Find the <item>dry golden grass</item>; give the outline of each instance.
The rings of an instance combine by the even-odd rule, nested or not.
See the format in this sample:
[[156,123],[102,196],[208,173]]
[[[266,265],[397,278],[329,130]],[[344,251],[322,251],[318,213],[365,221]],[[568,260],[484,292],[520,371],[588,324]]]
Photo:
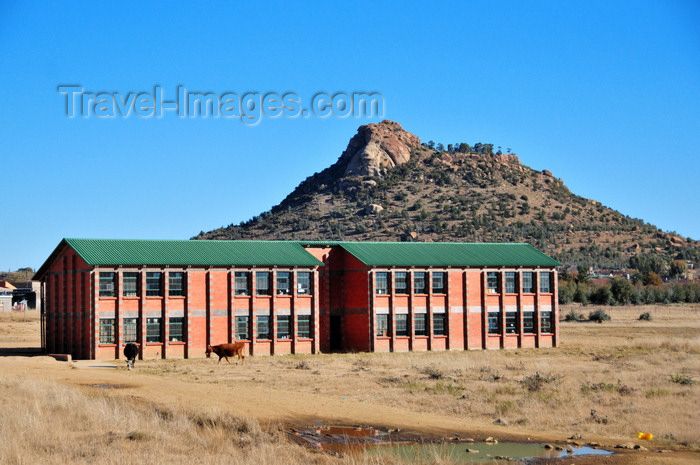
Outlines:
[[[214,387],[227,396],[239,390],[249,393],[262,392],[328,406],[317,412],[318,418],[331,418],[345,403],[371,412],[387,405],[409,417],[438,414],[464,423],[464,430],[490,424],[499,417],[509,424],[499,428],[504,436],[524,430],[563,438],[575,433],[590,437],[635,439],[637,431],[654,433],[655,439],[648,446],[700,449],[700,415],[697,410],[700,375],[700,305],[677,306],[604,308],[613,320],[603,323],[561,323],[562,346],[558,349],[380,354],[367,353],[249,357],[242,366],[218,365],[211,359],[137,361],[136,372],[155,384],[175,385],[184,382],[203,387]],[[186,408],[175,408],[129,396],[115,396],[99,389],[59,384],[50,381],[0,375],[0,464],[40,463],[187,463],[196,457],[197,463],[370,463],[377,458],[332,457],[289,444],[276,428],[261,427],[256,420],[230,414],[204,399],[190,399]],[[0,334],[17,321],[0,316]],[[639,321],[640,313],[651,312],[652,321]],[[598,307],[575,308],[585,314]],[[269,410],[280,406],[269,397]],[[392,417],[386,418],[381,426],[392,426]]]

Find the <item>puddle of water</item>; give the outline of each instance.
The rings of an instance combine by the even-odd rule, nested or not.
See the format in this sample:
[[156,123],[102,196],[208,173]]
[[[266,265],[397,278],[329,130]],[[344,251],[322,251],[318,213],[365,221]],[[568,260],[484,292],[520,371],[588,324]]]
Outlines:
[[485,442],[469,443],[435,443],[423,444],[420,437],[404,433],[388,432],[370,427],[329,426],[316,423],[316,426],[288,431],[289,438],[298,443],[317,449],[341,453],[363,453],[378,457],[390,455],[399,458],[407,463],[435,461],[438,457],[456,464],[489,461],[497,459],[509,459],[558,458],[585,455],[611,455],[610,451],[588,447],[561,446],[559,450],[545,448],[545,444],[535,443],[489,443]]
[[92,388],[93,387],[100,389],[118,389],[126,387],[122,385],[104,384],[92,384]]
[[558,458],[593,454],[598,455],[609,455],[613,452],[587,447],[572,447],[568,450],[546,450],[543,444],[499,443],[495,444],[479,442],[478,443],[428,444],[414,444],[368,448],[365,453],[375,456],[391,455],[409,463],[418,462],[434,461],[437,457],[456,464],[465,463],[482,462],[497,459],[505,460],[509,459]]

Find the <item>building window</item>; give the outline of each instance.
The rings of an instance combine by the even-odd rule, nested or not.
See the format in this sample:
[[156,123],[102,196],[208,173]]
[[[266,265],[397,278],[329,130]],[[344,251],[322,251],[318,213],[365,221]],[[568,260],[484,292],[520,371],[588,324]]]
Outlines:
[[506,312],[506,334],[515,334],[519,333],[519,326],[518,313],[514,312]]
[[407,272],[395,272],[394,276],[395,284],[395,294],[408,294]]
[[169,317],[169,342],[184,342],[184,317]]
[[256,272],[255,277],[256,275],[256,295],[270,295],[270,272]]
[[169,296],[185,296],[184,277],[184,272],[168,272],[169,279]]
[[250,272],[235,272],[235,295],[249,295],[249,278]]
[[147,318],[146,325],[146,343],[156,343],[161,342],[161,318]]
[[377,314],[376,317],[375,335],[378,337],[384,337],[389,336],[389,314]]
[[414,294],[426,294],[426,278],[425,280],[426,272],[414,272],[413,277]]
[[527,312],[523,312],[523,332],[526,334],[535,334],[535,314],[531,310]]
[[499,284],[499,272],[487,272],[487,294],[493,294],[500,293]]
[[266,315],[262,316],[257,316],[257,339],[270,339],[270,317]]
[[553,333],[552,326],[552,311],[543,311],[540,315],[540,325],[541,333]]
[[548,272],[540,272],[539,274],[540,288],[540,293],[550,293],[551,291],[550,278],[550,273]]
[[125,318],[123,321],[123,343],[138,343],[138,318]]
[[427,314],[423,313],[419,314],[414,314],[414,334],[417,336],[427,336],[427,327],[426,323],[427,319]]
[[505,275],[505,292],[508,293],[512,294],[517,292],[516,277],[516,273],[514,272],[506,272]]
[[297,315],[297,332],[298,338],[308,339],[312,337],[311,324],[311,315]]
[[311,272],[297,272],[297,295],[311,295]]
[[146,296],[162,296],[162,272],[146,272]]
[[395,317],[395,335],[398,337],[405,337],[409,335],[408,328],[408,314],[396,314]]
[[522,272],[522,292],[525,293],[534,293],[533,280],[533,272]]
[[501,333],[499,313],[497,312],[488,312],[488,334],[499,334]]
[[376,272],[376,294],[388,294],[389,289],[388,276],[388,272]]
[[291,281],[290,276],[291,276],[290,272],[280,272],[282,271],[276,273],[276,293],[279,295],[289,295],[291,292]]
[[115,344],[115,319],[99,319],[99,340],[100,344]]
[[236,340],[250,340],[249,331],[249,316],[235,316],[235,334]]
[[432,292],[436,294],[446,294],[445,272],[432,272]]
[[115,297],[115,272],[99,272],[99,297]]
[[291,317],[288,315],[277,315],[277,339],[290,339],[290,321]]
[[438,336],[442,336],[446,335],[446,313],[434,313],[433,316],[433,334]]
[[123,297],[137,297],[139,294],[139,272],[123,272]]

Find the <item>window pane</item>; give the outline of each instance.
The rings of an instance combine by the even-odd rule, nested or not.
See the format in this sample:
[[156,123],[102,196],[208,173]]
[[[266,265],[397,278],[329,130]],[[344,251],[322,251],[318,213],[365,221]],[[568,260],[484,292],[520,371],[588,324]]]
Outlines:
[[488,312],[488,334],[499,334],[501,333],[499,313],[497,312]]
[[389,324],[388,325],[389,318],[388,320],[389,314],[377,314],[376,317],[376,323],[375,332],[376,336],[380,337],[389,336],[388,328]]
[[506,286],[505,292],[508,293],[515,293],[517,292],[516,287],[516,273],[514,272],[506,272],[505,274]]
[[169,296],[185,296],[184,287],[184,272],[169,272]]
[[99,319],[99,338],[100,344],[115,344],[115,319]]
[[161,282],[162,274],[161,272],[146,272],[146,296],[162,296]]
[[533,285],[533,272],[523,272],[522,275],[522,292],[525,293],[532,293],[534,292]]
[[500,293],[499,284],[499,279],[498,272],[487,272],[487,293],[491,294]]
[[395,323],[396,327],[395,332],[396,336],[408,336],[408,315],[404,314],[399,314],[395,316]]
[[290,315],[279,315],[277,318],[277,339],[290,339]]
[[255,277],[256,275],[256,295],[270,295],[270,272],[256,272]]
[[138,294],[139,285],[138,287],[139,273],[137,272],[124,272],[123,275],[123,296],[128,297],[136,297],[140,294]]
[[99,297],[115,297],[115,272],[99,272]]
[[540,293],[549,293],[551,292],[550,281],[550,273],[548,272],[541,272],[539,273],[540,283]]
[[276,272],[276,291],[278,295],[289,295],[291,292],[291,285],[290,272]]
[[235,334],[236,340],[249,340],[249,316],[235,316]]
[[388,272],[376,272],[376,294],[388,294]]
[[446,314],[442,313],[437,313],[433,315],[433,335],[446,335]]
[[534,312],[530,311],[523,313],[523,332],[527,334],[535,334],[535,321]]
[[297,295],[311,295],[311,272],[297,272]]
[[161,342],[161,318],[147,318],[146,325],[146,343],[154,343]]
[[123,333],[124,343],[138,343],[138,318],[125,318],[123,321]]
[[311,338],[311,315],[298,315],[297,320],[297,330],[298,338]]
[[249,272],[235,272],[235,295],[249,295]]
[[270,316],[257,316],[257,339],[270,339],[270,328],[269,324]]
[[427,322],[427,314],[424,313],[420,314],[414,314],[414,332],[416,336],[427,336],[426,320]]
[[407,272],[395,272],[394,276],[395,280],[395,290],[396,294],[408,294],[407,277]]
[[541,321],[541,332],[544,333],[551,333],[552,331],[552,313],[551,311],[547,311],[545,312],[541,312],[540,323]]
[[519,331],[518,322],[519,324],[518,317],[518,313],[514,312],[507,312],[506,315],[506,334],[517,334]]
[[174,342],[184,342],[184,317],[169,317],[169,341]]
[[415,272],[413,276],[414,282],[414,294],[426,294],[426,283],[425,278],[426,272]]
[[432,272],[432,289],[433,293],[442,294],[446,293],[445,278],[445,272]]

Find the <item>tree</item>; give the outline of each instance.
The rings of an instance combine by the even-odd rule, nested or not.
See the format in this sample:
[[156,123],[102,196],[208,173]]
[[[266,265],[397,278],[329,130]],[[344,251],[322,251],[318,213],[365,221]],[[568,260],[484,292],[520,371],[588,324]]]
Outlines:
[[436,147],[436,148],[439,152],[443,152],[444,150],[444,145],[442,143],[438,143]]
[[685,261],[681,260],[672,260],[669,266],[669,275],[673,278],[679,278],[684,276],[687,269],[687,265]]
[[662,275],[666,271],[667,265],[665,261],[660,257],[656,255],[646,254],[639,254],[641,255],[636,255],[630,258],[630,267],[637,269],[640,273],[645,274],[652,272],[658,275]]
[[618,304],[623,305],[630,303],[631,297],[633,291],[633,287],[629,280],[625,278],[621,277],[616,277],[611,280],[610,287],[611,292],[614,299]]
[[645,285],[652,286],[658,286],[664,283],[660,276],[656,273],[652,271],[649,271],[643,275],[643,281]]
[[427,142],[429,143],[427,144],[429,148],[434,149],[435,145],[434,141],[431,140]]

